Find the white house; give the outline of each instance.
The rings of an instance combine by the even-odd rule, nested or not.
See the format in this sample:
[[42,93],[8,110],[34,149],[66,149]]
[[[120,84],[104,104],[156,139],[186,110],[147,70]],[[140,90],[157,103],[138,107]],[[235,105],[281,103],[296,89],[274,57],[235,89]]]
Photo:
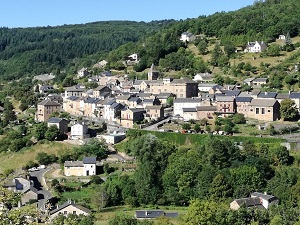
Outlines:
[[194,81],[202,83],[209,82],[213,81],[213,75],[209,73],[197,73],[194,77],[193,81],[194,79]]
[[279,35],[278,39],[281,40],[285,40],[286,38],[286,36],[284,35]]
[[77,78],[81,78],[86,76],[90,74],[89,73],[87,69],[87,68],[84,67],[82,68],[79,70],[78,70],[77,74]]
[[259,42],[255,41],[257,42],[248,42],[246,48],[245,47],[244,52],[253,53],[257,53],[262,52],[267,49],[267,45],[262,41],[263,42]]
[[218,90],[216,89],[222,90],[223,88],[222,86],[217,84],[213,84],[199,83],[198,86],[198,90],[201,92],[206,92],[208,93],[211,89],[215,89]]
[[196,108],[197,106],[201,106],[203,103],[201,99],[202,98],[178,98],[174,100],[173,105],[173,110],[174,115],[178,115],[182,117],[183,117],[183,109],[186,108]]
[[195,40],[196,38],[192,33],[188,32],[183,32],[181,35],[180,41],[181,40],[183,42],[191,42]]
[[70,139],[82,139],[88,137],[87,132],[88,134],[88,126],[86,124],[82,123],[78,123],[74,125],[71,128],[71,132]]

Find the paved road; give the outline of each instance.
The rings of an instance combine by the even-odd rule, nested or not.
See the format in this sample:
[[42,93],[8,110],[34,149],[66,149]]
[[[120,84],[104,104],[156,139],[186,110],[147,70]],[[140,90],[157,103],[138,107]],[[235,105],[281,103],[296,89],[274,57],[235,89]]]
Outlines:
[[50,169],[41,169],[38,171],[32,172],[30,173],[31,177],[32,182],[33,180],[34,186],[38,191],[38,208],[42,210],[47,200],[48,199],[52,197],[51,193],[43,186],[44,182],[43,179],[44,173],[48,171]]
[[157,126],[160,124],[161,124],[169,120],[169,118],[167,118],[159,122],[144,128],[143,129],[143,130],[156,131],[158,130]]

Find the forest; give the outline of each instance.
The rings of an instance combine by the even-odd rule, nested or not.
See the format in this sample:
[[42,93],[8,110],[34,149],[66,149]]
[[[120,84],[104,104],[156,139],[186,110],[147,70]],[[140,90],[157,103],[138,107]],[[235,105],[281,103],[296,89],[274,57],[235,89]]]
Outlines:
[[[153,21],[149,23],[141,22],[119,21],[114,21],[98,22],[79,25],[68,25],[53,27],[13,28],[0,28],[0,72],[2,78],[11,80],[17,78],[27,75],[54,72],[67,69],[73,64],[80,62],[80,59],[87,57],[95,63],[99,60],[102,55],[128,42],[137,42],[142,36],[158,30],[172,21]],[[91,65],[92,61],[84,63]]]

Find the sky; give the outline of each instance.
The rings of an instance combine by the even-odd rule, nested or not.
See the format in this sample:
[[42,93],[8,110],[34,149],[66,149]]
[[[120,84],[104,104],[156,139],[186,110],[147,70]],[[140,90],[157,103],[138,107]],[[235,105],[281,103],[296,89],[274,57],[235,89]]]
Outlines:
[[118,20],[143,21],[148,22],[153,20],[172,19],[179,20],[189,18],[196,18],[202,15],[209,15],[216,12],[236,10],[249,5],[253,4],[254,0],[168,0],[80,0],[3,0],[1,4],[0,23],[0,27],[25,27],[48,26],[54,26],[68,24],[80,24],[99,21]]

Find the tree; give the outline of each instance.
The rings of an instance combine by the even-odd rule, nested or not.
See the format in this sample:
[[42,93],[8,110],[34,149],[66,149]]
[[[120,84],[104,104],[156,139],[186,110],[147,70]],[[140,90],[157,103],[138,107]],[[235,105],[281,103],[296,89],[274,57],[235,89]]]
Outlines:
[[201,128],[199,124],[197,122],[194,126],[194,129],[196,133],[199,133],[201,130]]
[[285,120],[293,120],[297,117],[298,113],[298,111],[296,107],[296,105],[294,101],[290,99],[285,99],[281,101],[280,106],[280,113],[281,117]]
[[43,165],[47,165],[57,161],[57,157],[53,154],[48,154],[44,152],[39,152],[36,157],[36,159],[39,163]]
[[75,148],[74,156],[78,159],[79,157],[86,156],[96,156],[98,160],[101,160],[106,158],[108,154],[108,150],[107,145],[102,141],[97,140],[99,139],[94,138],[90,140],[90,141],[83,145],[79,147]]
[[190,130],[191,128],[191,124],[189,123],[186,123],[182,124],[182,129],[186,130]]
[[107,202],[109,197],[105,189],[102,185],[97,185],[94,190],[94,193],[91,198],[91,202],[96,208],[99,213],[103,208],[105,208],[107,204]]
[[118,214],[120,215],[116,215],[111,219],[109,220],[108,225],[137,225],[138,223],[137,219],[133,218],[133,217],[126,214]]
[[227,55],[229,58],[235,53],[236,49],[236,47],[232,44],[225,44],[224,46],[224,50]]
[[207,46],[208,46],[206,41],[204,40],[203,40],[199,42],[198,46],[197,46],[200,53],[201,54],[203,55],[207,53]]
[[167,100],[167,102],[166,102],[168,106],[173,106],[174,98],[175,97],[168,97]]
[[45,133],[45,138],[49,141],[53,141],[57,138],[59,134],[59,130],[57,126],[55,125],[50,125],[52,126],[48,127],[47,131]]
[[37,138],[37,140],[41,140],[45,138],[45,134],[48,129],[47,124],[43,122],[44,123],[40,123],[35,126],[34,135],[35,138]]

